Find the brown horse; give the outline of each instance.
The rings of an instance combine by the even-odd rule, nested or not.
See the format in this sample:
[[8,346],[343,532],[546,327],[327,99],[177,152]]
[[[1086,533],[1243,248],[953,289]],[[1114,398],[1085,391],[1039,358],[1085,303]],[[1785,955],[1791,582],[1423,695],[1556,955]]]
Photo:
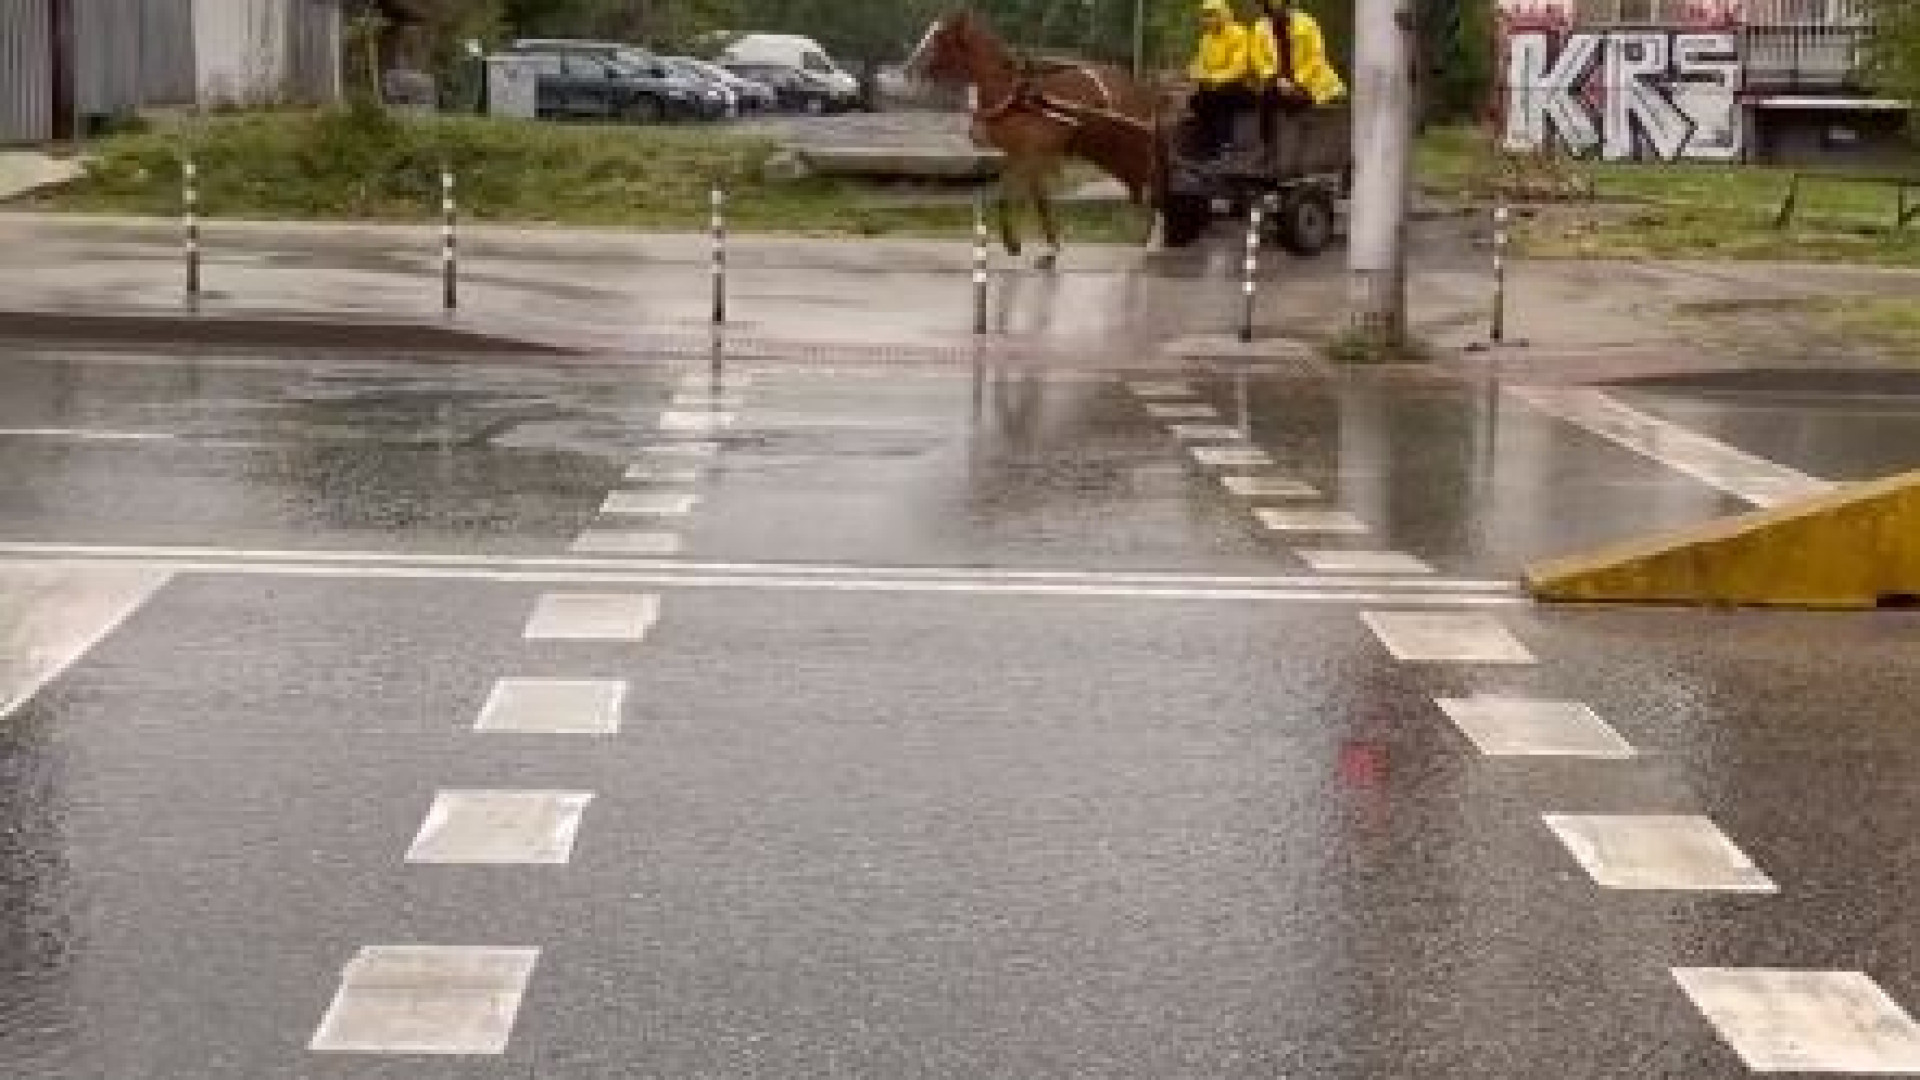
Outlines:
[[1032,202],[1050,247],[1040,265],[1051,268],[1062,245],[1049,189],[1063,159],[1074,155],[1099,166],[1126,185],[1134,202],[1142,203],[1156,186],[1158,130],[1156,97],[1121,70],[1111,66],[1058,61],[1022,64],[976,13],[961,9],[936,22],[908,65],[913,73],[939,83],[966,85],[974,90],[972,137],[976,144],[1000,150],[1005,155],[1000,204],[1001,236],[1009,254],[1018,255],[1022,249],[1012,210],[1016,194]]

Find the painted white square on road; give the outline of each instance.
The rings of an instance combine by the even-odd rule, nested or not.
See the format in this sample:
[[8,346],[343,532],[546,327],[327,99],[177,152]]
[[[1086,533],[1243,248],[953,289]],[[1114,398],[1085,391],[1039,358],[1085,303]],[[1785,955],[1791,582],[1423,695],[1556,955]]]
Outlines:
[[570,861],[581,820],[594,795],[577,791],[439,791],[405,859],[410,863],[500,865],[561,865]]
[[1311,499],[1320,497],[1321,493],[1317,488],[1296,480],[1278,477],[1227,475],[1221,477],[1220,482],[1233,495],[1250,499],[1270,498],[1281,499]]
[[1778,889],[1710,819],[1693,815],[1615,815],[1545,814],[1542,819],[1597,884],[1608,889],[1772,893]]
[[662,432],[677,433],[701,433],[723,430],[735,424],[735,414],[726,412],[703,412],[674,410],[666,412],[660,417],[659,428]]
[[1405,553],[1388,551],[1348,550],[1296,550],[1294,554],[1316,572],[1336,574],[1431,574],[1434,568],[1423,561]]
[[1506,664],[1532,664],[1537,660],[1526,647],[1492,616],[1472,613],[1406,612],[1365,612],[1361,617],[1396,659],[1408,662],[1440,662]]
[[313,1051],[362,1054],[493,1055],[504,1053],[540,951],[533,948],[406,946],[365,946],[344,970],[338,990],[309,1046]]
[[1165,399],[1191,397],[1195,394],[1192,384],[1184,381],[1135,381],[1127,384],[1129,391],[1138,397],[1145,399]]
[[1149,403],[1144,406],[1145,411],[1151,418],[1168,421],[1189,421],[1214,420],[1219,417],[1219,413],[1213,406],[1202,403]]
[[717,454],[721,448],[721,444],[713,441],[684,441],[677,442],[649,444],[640,448],[642,454],[682,458],[691,457],[708,457]]
[[1267,530],[1279,532],[1348,535],[1362,534],[1368,531],[1366,524],[1353,514],[1341,511],[1257,509],[1255,515]]
[[610,734],[618,732],[628,684],[619,680],[584,680],[540,678],[503,678],[496,682],[476,722],[475,731],[547,734]]
[[1634,748],[1588,706],[1581,703],[1490,697],[1462,699],[1440,699],[1437,704],[1482,753],[1488,756],[1556,756],[1623,760],[1635,756]]
[[550,593],[540,596],[523,635],[529,640],[637,642],[643,640],[658,620],[661,606],[657,594]]
[[677,492],[649,492],[615,491],[606,496],[600,513],[612,515],[622,514],[664,516],[684,516],[692,513],[699,501],[698,494]]
[[1753,1072],[1795,1073],[1920,1074],[1920,1026],[1883,990],[1864,973],[1746,968],[1677,968],[1672,972],[1681,987],[1725,1041]]
[[1203,466],[1214,468],[1264,467],[1272,466],[1275,462],[1267,452],[1258,448],[1246,447],[1218,447],[1197,446],[1189,448],[1189,452],[1196,462]]
[[653,531],[638,531],[607,529],[592,529],[582,534],[575,540],[571,550],[579,554],[613,554],[647,556],[665,556],[681,553],[684,544],[678,534]]
[[1246,436],[1240,429],[1232,426],[1213,424],[1176,424],[1170,426],[1169,431],[1175,438],[1185,442],[1236,442],[1244,440]]
[[699,482],[704,474],[696,467],[648,464],[643,463],[630,466],[624,474],[625,481],[667,485],[690,485]]

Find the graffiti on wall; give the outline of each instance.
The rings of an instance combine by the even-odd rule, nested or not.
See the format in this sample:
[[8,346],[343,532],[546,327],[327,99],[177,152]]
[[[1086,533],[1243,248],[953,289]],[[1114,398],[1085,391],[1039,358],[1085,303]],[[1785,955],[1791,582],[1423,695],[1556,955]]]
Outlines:
[[1559,147],[1580,156],[1597,156],[1607,160],[1737,160],[1742,154],[1744,133],[1739,102],[1743,71],[1737,34],[1714,31],[1623,30],[1573,33],[1515,28],[1506,34],[1505,144],[1509,150],[1523,152]]

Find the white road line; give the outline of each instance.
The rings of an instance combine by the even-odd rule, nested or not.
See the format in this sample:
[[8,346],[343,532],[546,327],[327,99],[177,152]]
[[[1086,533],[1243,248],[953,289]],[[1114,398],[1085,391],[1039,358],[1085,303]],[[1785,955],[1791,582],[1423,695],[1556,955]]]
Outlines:
[[168,570],[130,565],[95,564],[60,566],[0,566],[0,720],[10,715],[105,638],[170,579]]
[[1644,413],[1593,387],[1510,387],[1506,392],[1535,409],[1568,422],[1717,489],[1766,509],[1834,490],[1838,485],[1797,471],[1660,418]]
[[1317,488],[1299,481],[1279,477],[1224,475],[1219,480],[1229,493],[1242,498],[1253,499],[1269,498],[1291,500],[1320,498],[1321,493]]
[[1432,663],[1532,664],[1537,660],[1526,647],[1496,620],[1487,615],[1392,611],[1367,611],[1361,618],[1396,659],[1407,662]]
[[584,554],[624,554],[648,556],[672,555],[683,549],[682,539],[676,534],[663,532],[608,529],[590,529],[575,540],[570,550]]
[[1294,554],[1317,572],[1343,574],[1414,575],[1435,573],[1433,567],[1409,554],[1392,551],[1346,550],[1296,550]]
[[499,1055],[507,1049],[516,1017],[541,950],[532,948],[458,947],[407,945],[366,947],[345,967],[339,988],[309,1047],[318,1052],[400,1055]]
[[643,641],[660,617],[661,603],[657,594],[613,593],[547,593],[540,597],[524,632],[526,640],[567,641],[605,641],[636,642]]
[[1262,508],[1253,512],[1265,530],[1277,532],[1321,534],[1330,535],[1358,535],[1368,532],[1366,524],[1353,514],[1341,511],[1303,510],[1286,510]]
[[694,574],[653,571],[616,571],[510,570],[440,565],[303,564],[294,562],[151,561],[139,564],[169,572],[322,579],[474,581],[521,585],[585,585],[606,588],[640,586],[661,588],[781,590],[879,594],[910,593],[1048,598],[1131,599],[1392,605],[1419,608],[1497,608],[1531,606],[1530,598],[1509,592],[1388,591],[1392,583],[1376,582],[1370,591],[1329,588],[1186,588],[1167,586],[983,580],[796,577],[764,574]]
[[1860,1074],[1920,1074],[1920,1026],[1871,978],[1860,972],[1786,970],[1750,968],[1675,968],[1672,973],[1686,994],[1750,1070],[1761,1072],[1826,1072]]
[[619,732],[628,685],[624,681],[539,678],[503,678],[496,681],[475,723],[475,731],[505,733],[607,735]]
[[1266,451],[1256,448],[1243,448],[1196,446],[1189,448],[1189,453],[1199,465],[1214,468],[1270,467],[1275,463]]
[[1154,419],[1166,421],[1201,421],[1218,419],[1219,413],[1213,406],[1202,403],[1148,403],[1143,406],[1148,416]]
[[592,793],[556,791],[501,790],[444,790],[437,793],[421,827],[405,857],[406,863],[481,865],[564,865],[570,861],[584,813],[594,797]]
[[1436,703],[1483,755],[1494,757],[1570,757],[1620,760],[1636,756],[1633,746],[1584,703],[1484,697],[1461,699],[1439,699]]
[[1692,815],[1596,815],[1549,813],[1542,820],[1599,887],[1618,890],[1777,893],[1775,884],[1708,818]]
[[124,442],[166,442],[183,440],[188,437],[179,433],[159,432],[140,432],[71,428],[0,428],[0,438],[48,438],[81,441]]
[[685,516],[692,513],[700,500],[699,495],[693,493],[614,491],[604,499],[600,512],[605,515]]
[[378,564],[510,570],[614,571],[802,577],[917,579],[1002,582],[1062,582],[1210,588],[1214,587],[1403,590],[1518,593],[1518,587],[1510,581],[1487,579],[1427,578],[1392,579],[1306,575],[1221,575],[1201,573],[969,568],[926,566],[874,566],[790,563],[701,562],[688,560],[489,555],[308,549],[260,549],[157,545],[117,545],[0,541],[0,557],[13,556],[34,561],[71,559],[131,564],[224,563]]
[[1169,426],[1168,431],[1177,439],[1183,442],[1243,442],[1247,436],[1239,429],[1228,425],[1208,424],[1175,424]]

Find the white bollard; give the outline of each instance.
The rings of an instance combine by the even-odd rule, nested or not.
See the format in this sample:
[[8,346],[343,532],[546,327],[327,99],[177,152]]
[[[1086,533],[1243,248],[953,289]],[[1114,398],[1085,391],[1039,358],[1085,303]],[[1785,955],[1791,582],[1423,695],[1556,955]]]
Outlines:
[[185,295],[187,306],[197,308],[201,302],[202,288],[201,240],[199,217],[199,195],[197,162],[188,157],[182,164],[183,237],[185,273]]
[[1264,218],[1263,209],[1259,201],[1255,201],[1250,211],[1243,276],[1244,303],[1240,339],[1244,343],[1253,343],[1255,332],[1259,262]]
[[723,188],[717,185],[711,191],[712,287],[712,325],[724,327],[728,316],[726,275],[727,271],[727,251],[726,194]]
[[450,168],[441,173],[442,205],[442,253],[443,307],[446,312],[455,312],[459,305],[459,286],[457,252],[457,227],[458,215],[456,197],[456,178]]
[[985,337],[989,331],[989,254],[990,248],[984,194],[976,197],[974,204],[974,241],[972,278],[974,302],[974,335]]

